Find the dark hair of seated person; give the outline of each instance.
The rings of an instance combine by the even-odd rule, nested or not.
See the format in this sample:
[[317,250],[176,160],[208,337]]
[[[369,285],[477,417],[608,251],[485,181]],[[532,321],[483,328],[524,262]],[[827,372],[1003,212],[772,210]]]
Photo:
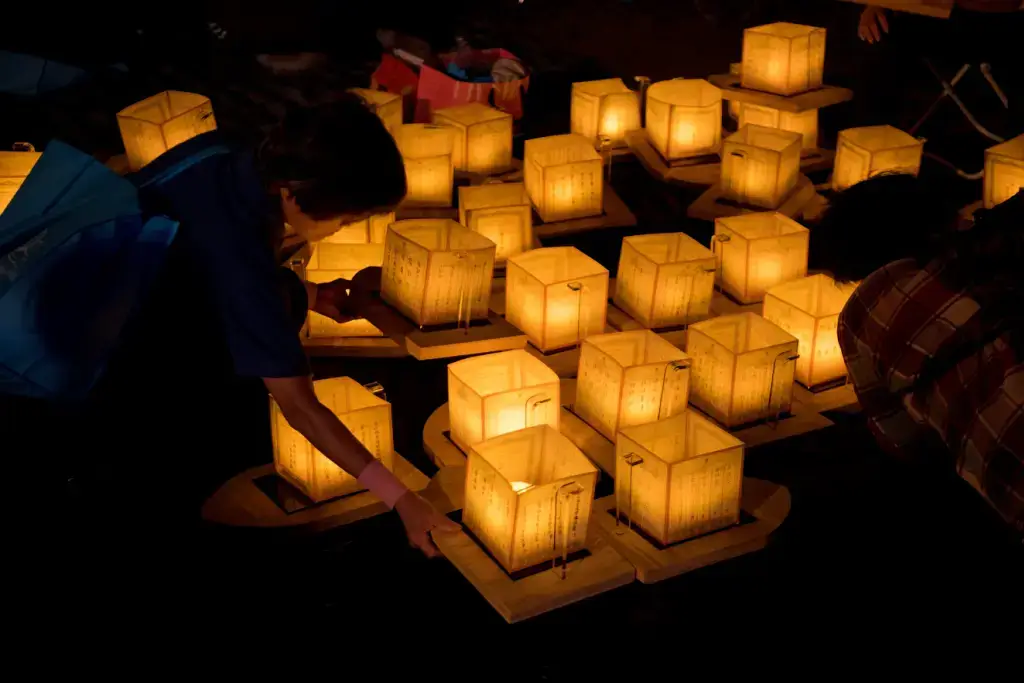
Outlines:
[[276,194],[283,188],[289,190],[301,210],[315,220],[327,220],[342,215],[353,215],[391,211],[406,195],[406,179],[403,161],[395,142],[377,115],[357,96],[346,93],[326,103],[290,110],[278,126],[271,130],[258,151],[257,162],[269,190]]

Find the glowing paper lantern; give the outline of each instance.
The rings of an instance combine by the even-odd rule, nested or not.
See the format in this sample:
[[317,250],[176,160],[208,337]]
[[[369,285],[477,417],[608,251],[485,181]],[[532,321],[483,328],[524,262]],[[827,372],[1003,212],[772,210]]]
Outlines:
[[333,233],[323,238],[323,242],[335,244],[383,244],[388,226],[396,220],[395,212],[372,215],[365,219],[343,225]]
[[800,357],[796,365],[796,380],[809,387],[846,377],[847,369],[838,342],[837,333],[838,317],[857,285],[849,284],[841,285],[826,275],[818,274],[772,287],[764,297],[763,317],[798,339]]
[[721,142],[722,117],[721,106],[722,95],[720,89],[701,79],[676,79],[655,83],[648,88],[646,99],[646,128],[652,144],[665,159],[674,160],[703,155],[717,153]]
[[506,319],[525,333],[532,344],[543,352],[575,345],[588,335],[604,333],[608,294],[608,271],[595,261],[573,247],[548,247],[525,252],[508,259],[506,275]]
[[386,235],[381,291],[381,297],[420,326],[458,322],[487,317],[496,247],[493,242],[449,219],[418,219],[398,221],[392,224]]
[[[384,251],[384,244],[339,244],[322,242],[313,246],[312,253],[304,274],[307,281],[314,283],[327,283],[340,278],[350,279],[362,269],[373,266],[382,266]],[[307,335],[312,338],[359,337],[382,336],[381,331],[365,319],[357,319],[343,323],[339,323],[314,311],[310,311],[307,321]]]
[[40,157],[42,153],[25,151],[12,151],[10,152],[0,152],[0,215],[5,210]]
[[496,261],[503,264],[509,257],[533,248],[532,208],[523,183],[493,183],[476,186],[459,187],[459,220],[464,226],[490,239],[496,246]]
[[480,442],[507,433],[546,423],[558,431],[561,406],[559,377],[538,359],[522,349],[467,358],[448,365],[448,401],[452,440],[465,452]]
[[647,328],[658,328],[685,325],[708,317],[714,284],[716,268],[715,254],[684,233],[658,234],[632,236],[623,238],[614,297],[615,304]]
[[134,170],[140,169],[168,150],[192,138],[217,128],[210,100],[201,95],[177,91],[165,91],[123,109],[116,115],[130,168]]
[[985,152],[984,193],[984,208],[990,208],[1014,196],[1024,185],[1024,134],[1015,138],[990,148]]
[[761,212],[716,219],[714,236],[712,242],[720,268],[719,284],[723,290],[741,303],[748,304],[762,300],[766,291],[773,286],[806,276],[810,233],[805,227],[781,214],[770,212]]
[[407,192],[404,204],[411,206],[426,206],[445,207],[451,205],[454,176],[454,150],[457,133],[452,127],[427,124],[406,124],[399,127],[393,134],[404,161],[407,185]]
[[821,87],[823,80],[823,73],[826,31],[822,28],[780,22],[744,30],[741,78],[742,87],[790,96]]
[[457,132],[453,157],[455,169],[475,173],[488,174],[508,170],[512,163],[512,139],[513,119],[511,115],[480,103],[473,103],[465,105],[440,109],[433,114],[434,124],[452,127]]
[[591,336],[583,341],[580,351],[575,412],[607,438],[614,441],[619,430],[625,427],[650,422],[673,415],[685,409],[688,401],[690,359],[685,353],[649,330],[636,330]]
[[802,112],[790,112],[754,104],[746,103],[740,103],[739,114],[739,127],[750,124],[768,128],[773,128],[797,133],[802,136],[802,149],[813,149],[817,147],[818,129],[818,109],[813,109]]
[[602,137],[607,137],[614,146],[624,144],[625,132],[641,128],[639,99],[638,94],[625,86],[621,79],[606,79],[602,80],[574,83],[572,87],[571,112],[571,132],[584,136],[596,146]]
[[524,147],[525,151],[524,172],[526,189],[538,213],[545,222],[553,222],[602,214],[603,207],[602,159],[588,140],[581,135],[569,134],[527,140]]
[[540,425],[487,440],[474,446],[468,455],[463,523],[487,548],[508,573],[512,573],[584,549],[597,474],[596,468],[568,439],[548,425]]
[[[289,424],[275,401],[271,397],[272,429],[275,468],[278,474],[314,501],[320,501],[357,492],[363,489],[356,479],[320,452],[303,436]],[[391,405],[355,381],[346,377],[314,381],[314,390],[317,397],[371,453],[389,469],[393,468],[393,453]]]
[[754,313],[746,313],[717,317],[691,325],[688,329],[687,352],[691,357],[691,402],[727,428],[753,421],[775,417],[790,409],[795,365],[798,355],[798,339]]
[[652,423],[622,428],[616,440],[616,503],[620,517],[626,517],[658,542],[667,545],[727,527],[739,521],[744,451],[743,443],[695,411],[687,410],[677,415]]
[[832,185],[834,190],[843,190],[859,182],[883,173],[899,173],[917,175],[920,167],[924,142],[891,126],[884,125],[849,129],[839,132]]
[[724,197],[748,205],[770,209],[778,208],[793,190],[799,177],[800,155],[803,138],[797,133],[747,124],[723,142],[721,181]]
[[350,91],[362,98],[384,123],[386,129],[393,134],[403,124],[403,105],[401,95],[376,90],[360,88],[354,88]]

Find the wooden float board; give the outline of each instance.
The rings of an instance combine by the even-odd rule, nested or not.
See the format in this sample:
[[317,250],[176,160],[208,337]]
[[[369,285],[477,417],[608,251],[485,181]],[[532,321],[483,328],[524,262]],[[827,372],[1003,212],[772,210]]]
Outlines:
[[[694,219],[710,221],[720,218],[772,210],[758,207],[749,207],[721,201],[724,193],[721,185],[716,183],[698,197],[687,209],[687,216]],[[795,187],[788,197],[775,211],[794,219],[800,218],[804,210],[811,202],[816,194],[814,186],[806,176],[801,175]]]
[[853,91],[845,88],[827,85],[798,95],[786,96],[740,87],[741,76],[737,74],[718,74],[709,76],[707,80],[721,90],[723,99],[748,103],[795,113],[826,107],[848,101],[853,98]]
[[534,229],[535,236],[540,239],[551,237],[574,234],[606,228],[621,227],[630,227],[636,225],[637,219],[609,184],[605,183],[603,191],[603,211],[601,215],[579,218],[547,223],[535,220]]
[[691,163],[666,161],[651,143],[646,130],[642,129],[626,133],[626,142],[644,168],[654,177],[664,182],[686,185],[711,185],[719,181],[721,173],[721,162],[716,154],[712,158],[704,157],[689,162]]

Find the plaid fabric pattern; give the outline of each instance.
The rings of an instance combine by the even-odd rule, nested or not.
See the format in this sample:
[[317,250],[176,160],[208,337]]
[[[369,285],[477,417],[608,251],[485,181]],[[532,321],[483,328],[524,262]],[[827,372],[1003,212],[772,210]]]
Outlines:
[[[858,287],[839,317],[838,339],[856,392],[872,431],[884,449],[896,455],[907,454],[938,436],[947,446],[963,478],[976,488],[1017,531],[1024,534],[1024,367],[1011,329],[983,343],[986,330],[993,329],[980,313],[987,300],[983,287],[954,290],[943,283],[950,279],[939,277],[956,259],[937,259],[922,269],[912,259],[894,262],[869,275]],[[914,387],[921,373],[940,352],[949,353],[951,346],[962,348],[973,339],[977,349],[931,380]]]

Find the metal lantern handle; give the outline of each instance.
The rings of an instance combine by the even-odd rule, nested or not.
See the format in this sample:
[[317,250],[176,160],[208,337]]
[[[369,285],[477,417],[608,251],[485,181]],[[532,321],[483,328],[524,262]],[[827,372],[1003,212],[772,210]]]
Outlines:
[[794,353],[787,351],[783,351],[777,355],[773,361],[769,388],[768,405],[769,413],[775,415],[771,423],[774,428],[778,423],[781,418],[781,408],[777,411],[773,411],[773,399],[774,395],[776,370],[779,365],[784,362],[796,361],[799,357],[799,353]]
[[610,137],[606,135],[598,135],[599,151],[603,161],[607,169],[606,181],[609,185],[611,183],[612,163],[612,141]]
[[724,261],[723,244],[731,241],[731,236],[724,233],[718,233],[713,236],[711,242],[712,251],[715,258],[715,276],[716,284],[722,287],[722,275],[724,267]]
[[[554,504],[554,521],[553,550],[557,553],[553,561],[552,569],[557,568],[558,536],[560,525],[559,514],[561,507],[559,499],[576,499],[578,504],[580,494],[583,492],[583,487],[573,480],[562,485],[555,491]],[[561,549],[562,563],[561,579],[565,580],[567,572],[569,538],[572,516],[565,515],[562,522],[565,526],[562,536],[562,545]]]
[[674,360],[666,364],[663,374],[662,383],[662,388],[659,399],[659,405],[657,415],[657,419],[662,419],[662,412],[664,405],[664,401],[668,388],[668,378],[670,369],[674,373],[680,371],[689,369],[691,365],[690,359]]
[[533,414],[533,411],[540,405],[546,404],[551,402],[551,397],[543,393],[539,393],[532,396],[527,399],[524,405],[524,428],[535,426],[530,418]]
[[35,152],[36,150],[33,144],[28,142],[15,142],[12,146],[12,151],[19,152]]
[[387,401],[387,397],[383,386],[379,382],[373,381],[362,385],[366,389],[372,394],[376,396],[382,400]]
[[583,339],[582,328],[582,295],[584,288],[584,284],[579,281],[575,281],[567,283],[567,288],[577,294],[577,345],[579,345]]
[[[623,455],[623,461],[629,468],[627,488],[629,510],[626,515],[627,521],[627,529],[631,530],[633,511],[633,471],[635,467],[643,463],[645,459],[633,452]],[[622,492],[617,478],[615,487],[616,496],[615,523],[616,529],[616,533],[621,534],[624,533],[619,530],[622,510],[620,497]]]

